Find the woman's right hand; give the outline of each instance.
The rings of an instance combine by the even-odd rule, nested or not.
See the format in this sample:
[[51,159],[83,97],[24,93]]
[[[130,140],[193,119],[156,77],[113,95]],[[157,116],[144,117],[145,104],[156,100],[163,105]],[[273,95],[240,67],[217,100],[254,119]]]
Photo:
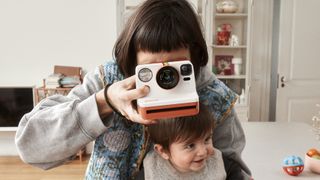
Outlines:
[[156,122],[152,120],[143,119],[139,113],[137,111],[133,105],[133,101],[145,96],[149,93],[149,87],[147,86],[142,87],[138,89],[135,89],[135,75],[132,76],[121,81],[116,82],[109,86],[109,87],[106,94],[110,104],[124,116],[129,120],[130,120],[137,123],[144,124],[152,124]]

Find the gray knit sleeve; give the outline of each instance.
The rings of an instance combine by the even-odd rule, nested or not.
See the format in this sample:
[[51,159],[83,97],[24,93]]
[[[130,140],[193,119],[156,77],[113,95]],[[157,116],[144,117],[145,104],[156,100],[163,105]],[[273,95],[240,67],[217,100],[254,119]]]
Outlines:
[[88,143],[92,141],[106,130],[107,128],[102,122],[98,112],[95,96],[95,93],[103,88],[102,82],[99,78],[98,67],[96,70],[88,73],[84,78],[83,84],[76,87],[66,96],[56,95],[46,98],[36,105],[32,111],[24,115],[21,120],[16,133],[15,141],[18,152],[22,160],[27,163],[34,165],[43,169],[48,169],[59,165],[68,160]]
[[216,128],[214,129],[213,142],[214,146],[220,150],[223,154],[223,156],[225,156],[241,166],[243,173],[250,175],[251,173],[249,169],[244,162],[241,157],[241,154],[245,146],[245,136],[240,122],[233,108],[232,108],[230,113],[222,122],[218,123],[217,124]]

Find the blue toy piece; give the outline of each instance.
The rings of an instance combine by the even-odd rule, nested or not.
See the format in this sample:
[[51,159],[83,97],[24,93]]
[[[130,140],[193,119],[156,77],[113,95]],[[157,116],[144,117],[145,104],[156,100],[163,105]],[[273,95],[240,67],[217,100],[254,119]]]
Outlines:
[[287,156],[283,161],[283,166],[297,166],[304,165],[303,161],[300,157],[292,155],[293,156]]
[[283,167],[284,171],[290,175],[296,176],[300,174],[303,170],[304,169],[304,165],[303,161],[300,157],[296,156],[292,155],[294,156],[287,156],[283,161]]

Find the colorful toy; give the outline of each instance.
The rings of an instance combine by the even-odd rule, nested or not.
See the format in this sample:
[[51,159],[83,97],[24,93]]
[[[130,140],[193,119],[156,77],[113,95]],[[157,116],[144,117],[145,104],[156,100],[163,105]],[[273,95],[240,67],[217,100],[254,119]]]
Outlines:
[[295,176],[299,175],[303,170],[304,169],[304,165],[303,161],[300,157],[296,156],[287,156],[283,161],[283,169],[286,173],[290,175]]

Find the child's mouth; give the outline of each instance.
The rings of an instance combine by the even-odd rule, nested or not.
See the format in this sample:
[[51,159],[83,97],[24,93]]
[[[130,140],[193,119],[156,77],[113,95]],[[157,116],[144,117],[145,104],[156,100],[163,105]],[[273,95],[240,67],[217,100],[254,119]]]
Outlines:
[[205,160],[203,159],[201,159],[193,162],[197,163],[201,163]]

